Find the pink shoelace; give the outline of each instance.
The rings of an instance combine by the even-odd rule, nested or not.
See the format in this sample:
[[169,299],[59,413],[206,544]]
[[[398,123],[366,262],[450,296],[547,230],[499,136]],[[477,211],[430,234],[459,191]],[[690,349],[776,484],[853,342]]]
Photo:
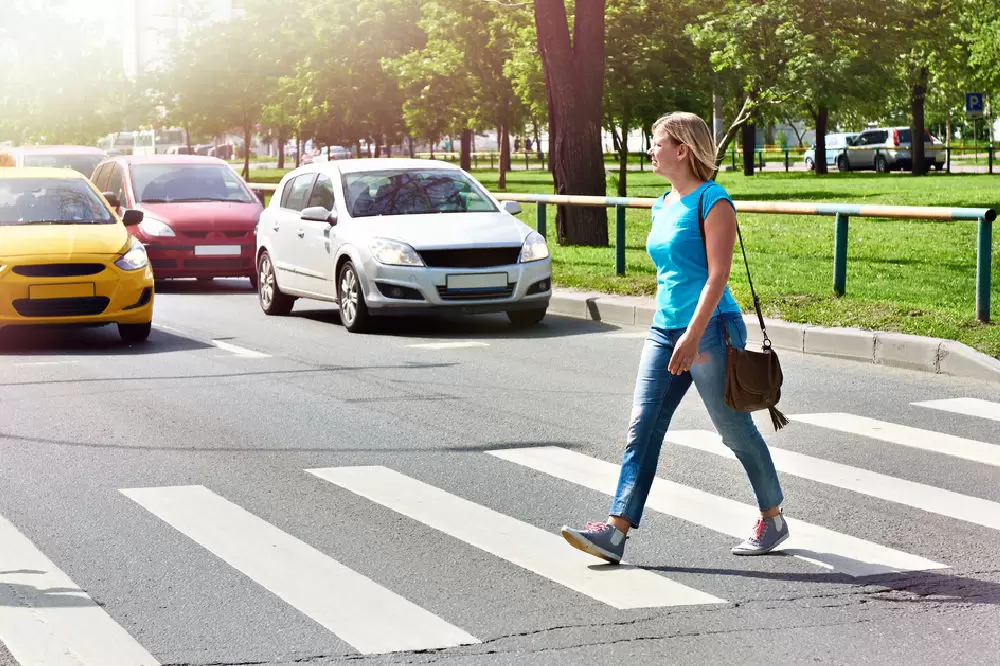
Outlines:
[[604,522],[587,522],[585,527],[585,531],[590,532],[601,532],[605,530],[608,526],[608,524]]
[[755,541],[760,542],[766,530],[767,525],[765,520],[761,518],[756,523],[754,527],[753,533],[751,538]]

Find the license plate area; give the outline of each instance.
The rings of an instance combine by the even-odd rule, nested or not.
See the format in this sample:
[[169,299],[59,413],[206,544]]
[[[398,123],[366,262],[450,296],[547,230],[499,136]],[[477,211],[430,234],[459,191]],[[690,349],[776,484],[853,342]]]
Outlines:
[[202,256],[230,256],[239,255],[243,252],[241,246],[237,245],[196,245],[194,248],[195,255]]
[[451,274],[446,276],[446,288],[450,291],[459,291],[490,290],[500,288],[504,288],[508,286],[508,274],[505,272],[491,273]]
[[73,283],[69,284],[35,285],[29,285],[29,300],[42,300],[72,298],[83,298],[94,297],[96,293],[94,283]]

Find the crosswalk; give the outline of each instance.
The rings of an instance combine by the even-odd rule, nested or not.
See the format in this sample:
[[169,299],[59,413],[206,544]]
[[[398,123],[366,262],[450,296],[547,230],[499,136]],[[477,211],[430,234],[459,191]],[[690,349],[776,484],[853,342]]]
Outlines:
[[[324,629],[362,656],[478,645],[494,638],[464,624],[462,615],[428,609],[388,583],[355,571],[359,563],[338,560],[203,485],[120,488],[119,493],[166,530],[178,533]],[[478,552],[489,561],[515,567],[541,586],[551,586],[616,611],[718,605],[740,601],[717,589],[699,589],[634,561],[613,567],[569,547],[556,532],[529,523],[530,514],[511,516],[384,465],[352,465],[299,469],[302,482],[321,480],[321,502],[308,511],[337,511],[347,495],[379,506],[403,520],[393,524],[396,531],[419,530]],[[0,516],[0,639],[21,666],[159,665],[160,661],[7,519]],[[987,530],[1000,532],[1000,502],[772,446],[771,455],[780,474]],[[941,553],[905,552],[899,546],[846,533],[851,528],[833,520],[837,529],[788,515],[793,534],[780,550],[818,572],[837,572],[863,583],[871,576],[947,570],[957,565]],[[986,442],[849,413],[789,414],[793,424],[935,454],[942,466],[958,459],[991,467],[1000,465],[1000,434]],[[524,483],[571,494],[578,489],[610,496],[617,482],[620,460],[604,460],[559,446],[496,448],[479,453],[510,476],[524,475]],[[743,538],[755,515],[756,507],[677,482],[657,477],[648,498],[646,509],[682,521],[686,529]],[[914,407],[964,418],[1000,421],[1000,405],[974,397],[910,403]],[[700,430],[670,430],[666,440],[681,449],[733,459],[717,434]],[[414,559],[393,564],[418,577],[424,564]],[[489,594],[503,595],[502,586]]]

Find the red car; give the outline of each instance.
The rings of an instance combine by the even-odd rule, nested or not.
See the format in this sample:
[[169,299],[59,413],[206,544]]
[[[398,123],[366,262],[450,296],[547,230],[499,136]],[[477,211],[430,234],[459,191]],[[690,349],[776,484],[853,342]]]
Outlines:
[[255,289],[257,284],[255,264],[255,228],[263,208],[262,204],[228,163],[217,158],[192,155],[156,155],[152,156],[121,156],[106,160],[97,166],[91,179],[118,210],[137,209],[144,213],[143,223],[129,229],[145,246],[156,279],[193,278],[208,280],[218,277],[248,277]]

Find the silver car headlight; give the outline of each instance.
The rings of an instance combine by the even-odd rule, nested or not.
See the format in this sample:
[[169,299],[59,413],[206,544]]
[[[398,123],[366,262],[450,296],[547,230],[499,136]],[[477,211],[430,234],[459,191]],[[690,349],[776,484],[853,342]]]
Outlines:
[[155,237],[174,237],[175,233],[171,227],[161,220],[151,217],[146,216],[139,225],[144,234]]
[[519,258],[519,263],[524,263],[542,260],[550,256],[544,236],[533,230],[526,238],[522,247]]
[[130,248],[116,259],[115,265],[123,270],[130,271],[138,270],[144,268],[148,265],[148,257],[144,246],[138,242],[134,242]]
[[370,245],[370,250],[373,257],[378,263],[399,266],[424,266],[424,262],[415,250],[407,244],[387,239],[374,239]]

